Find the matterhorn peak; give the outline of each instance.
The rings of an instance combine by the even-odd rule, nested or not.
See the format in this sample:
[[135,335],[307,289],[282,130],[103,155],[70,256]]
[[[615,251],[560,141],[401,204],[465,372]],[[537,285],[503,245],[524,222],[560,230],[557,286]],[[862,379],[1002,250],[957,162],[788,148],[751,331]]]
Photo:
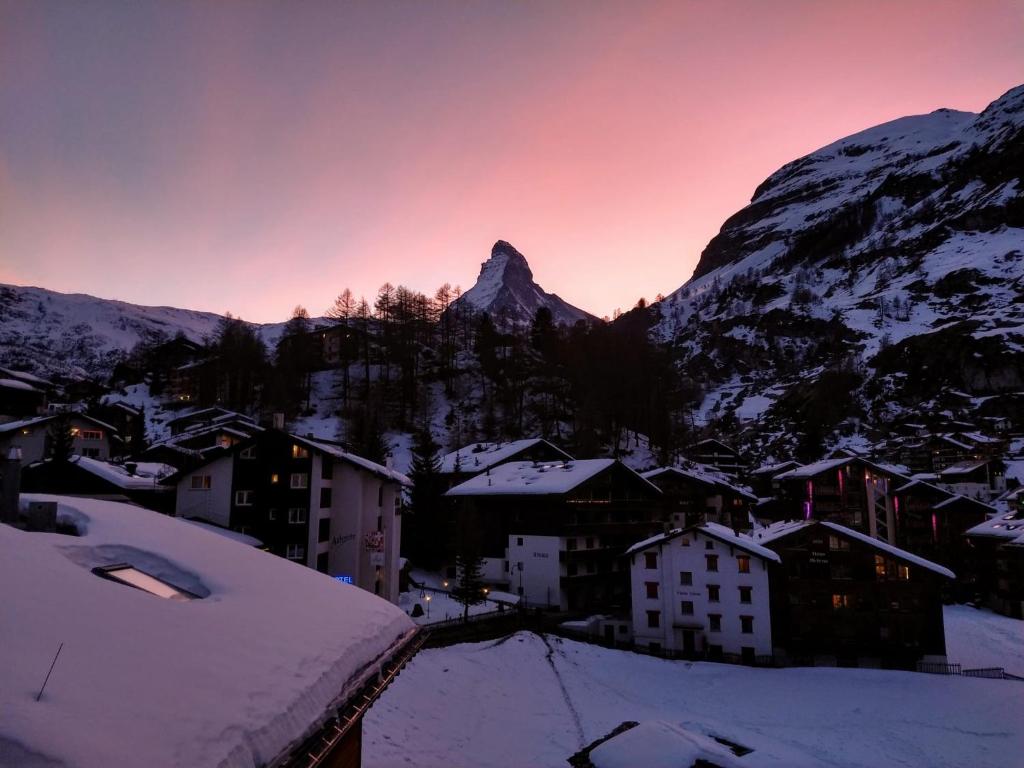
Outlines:
[[497,323],[507,325],[527,325],[532,321],[537,309],[543,306],[549,309],[556,324],[572,324],[580,320],[593,319],[591,315],[567,303],[556,295],[546,293],[534,282],[532,271],[524,255],[508,242],[504,240],[497,240],[492,248],[489,260],[482,263],[479,276],[475,284],[458,301],[470,305],[475,311],[489,313]]

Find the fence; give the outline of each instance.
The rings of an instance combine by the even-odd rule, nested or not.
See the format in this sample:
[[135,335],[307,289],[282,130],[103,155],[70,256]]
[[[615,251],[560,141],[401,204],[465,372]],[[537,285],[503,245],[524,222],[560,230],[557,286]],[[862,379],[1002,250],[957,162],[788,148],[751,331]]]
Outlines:
[[1021,677],[1006,672],[1004,668],[994,667],[985,668],[963,669],[960,664],[955,664],[919,661],[917,665],[917,671],[930,674],[951,675],[989,679],[1002,679],[1021,680]]

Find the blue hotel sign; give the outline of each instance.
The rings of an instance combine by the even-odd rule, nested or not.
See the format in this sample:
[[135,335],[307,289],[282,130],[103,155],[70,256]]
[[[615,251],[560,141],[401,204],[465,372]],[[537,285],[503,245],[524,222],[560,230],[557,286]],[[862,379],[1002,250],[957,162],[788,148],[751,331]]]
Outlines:
[[334,577],[337,580],[344,583],[351,584],[353,583],[353,577],[346,575],[339,575]]

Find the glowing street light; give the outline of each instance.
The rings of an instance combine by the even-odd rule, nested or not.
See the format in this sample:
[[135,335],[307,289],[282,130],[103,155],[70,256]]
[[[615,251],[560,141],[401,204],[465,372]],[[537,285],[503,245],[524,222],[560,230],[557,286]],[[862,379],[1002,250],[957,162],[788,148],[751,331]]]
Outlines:
[[429,618],[430,614],[430,609],[431,595],[427,594],[425,597],[425,600],[427,608],[427,618]]

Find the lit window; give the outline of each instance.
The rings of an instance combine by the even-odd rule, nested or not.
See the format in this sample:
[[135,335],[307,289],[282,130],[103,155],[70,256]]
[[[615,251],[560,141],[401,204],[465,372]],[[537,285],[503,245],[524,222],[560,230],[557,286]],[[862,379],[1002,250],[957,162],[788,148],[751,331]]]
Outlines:
[[291,454],[293,459],[304,459],[309,457],[309,451],[305,448],[296,444],[293,444]]
[[209,475],[193,475],[191,478],[191,490],[207,490],[211,488],[212,482],[212,477]]
[[840,593],[832,595],[832,606],[834,610],[849,609],[852,605],[852,597],[848,594]]
[[887,573],[886,562],[884,556],[880,555],[875,555],[874,560],[876,577],[880,579],[884,579]]
[[304,473],[292,473],[290,476],[290,488],[295,489],[303,489],[308,488],[308,474]]
[[276,485],[279,481],[279,474],[275,473],[274,472],[271,476],[271,483]]
[[103,436],[102,431],[96,430],[82,430],[79,435],[82,440],[102,440]]
[[909,566],[902,564],[898,566],[898,578],[901,580],[910,580],[910,573]]
[[307,510],[304,508],[290,508],[288,512],[288,520],[289,524],[304,524],[307,520]]
[[118,564],[94,568],[92,572],[104,578],[141,590],[162,598],[178,601],[189,601],[200,598],[196,594],[183,590],[127,564]]
[[737,556],[738,572],[741,573],[750,573],[750,556]]
[[647,599],[658,599],[658,586],[659,586],[657,582],[645,582],[646,594]]
[[252,506],[253,502],[253,490],[239,490],[235,492],[235,506]]
[[286,548],[286,558],[292,560],[305,560],[305,547],[299,544],[289,544]]
[[688,537],[685,536],[681,537],[680,542],[681,546],[685,547],[689,547],[690,545],[690,540]]

